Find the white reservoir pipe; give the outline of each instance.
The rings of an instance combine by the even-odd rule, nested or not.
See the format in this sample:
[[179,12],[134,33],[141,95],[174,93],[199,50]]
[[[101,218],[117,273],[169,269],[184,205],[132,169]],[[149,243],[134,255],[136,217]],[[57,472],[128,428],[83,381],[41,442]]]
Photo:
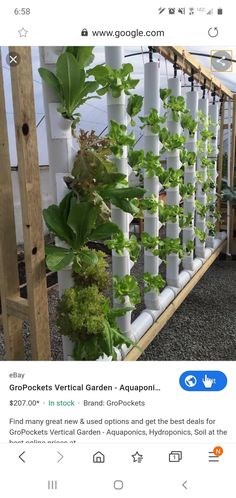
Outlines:
[[[231,131],[232,121],[232,102],[228,96],[228,119],[227,138],[228,142],[227,147],[228,156],[227,161],[227,182],[229,189],[231,185],[231,173],[230,175],[231,167],[231,141],[232,135]],[[227,245],[226,254],[230,256],[230,201],[227,201]]]

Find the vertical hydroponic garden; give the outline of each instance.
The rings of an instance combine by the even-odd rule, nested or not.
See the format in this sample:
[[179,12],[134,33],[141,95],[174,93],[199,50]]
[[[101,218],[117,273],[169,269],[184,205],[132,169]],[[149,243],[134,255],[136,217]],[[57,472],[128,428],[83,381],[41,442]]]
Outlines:
[[[50,232],[55,235],[56,245],[47,247],[47,265],[51,270],[59,272],[60,301],[58,307],[58,326],[63,338],[65,359],[86,360],[109,359],[115,360],[124,358],[130,347],[138,347],[137,343],[220,244],[225,234],[215,232],[219,214],[216,209],[216,200],[219,112],[219,103],[214,92],[212,98],[205,90],[195,89],[193,74],[190,90],[181,95],[181,77],[175,67],[166,87],[160,88],[160,69],[158,60],[153,62],[153,56],[144,66],[144,96],[139,91],[139,80],[134,78],[132,64],[125,63],[122,47],[106,47],[105,52],[105,64],[94,65],[93,47],[68,47],[59,56],[54,49],[47,56],[42,48],[40,75],[44,83],[44,95],[49,155],[55,203],[44,210],[44,219]],[[99,98],[107,95],[107,132],[99,137],[91,130],[80,130],[80,107],[89,99]],[[110,278],[105,254],[90,244],[101,240],[112,252],[112,270],[113,300],[106,296]],[[132,218],[144,218],[144,230],[139,240],[130,230]],[[142,278],[137,280],[129,273],[144,250],[144,262]],[[141,299],[140,285],[144,284],[145,310],[132,322],[132,312]],[[144,138],[144,149],[138,148],[137,127],[141,128]],[[159,199],[160,189],[166,190],[166,203]],[[136,185],[130,184],[129,179],[136,174]],[[158,270],[163,262],[165,266],[165,275]]]

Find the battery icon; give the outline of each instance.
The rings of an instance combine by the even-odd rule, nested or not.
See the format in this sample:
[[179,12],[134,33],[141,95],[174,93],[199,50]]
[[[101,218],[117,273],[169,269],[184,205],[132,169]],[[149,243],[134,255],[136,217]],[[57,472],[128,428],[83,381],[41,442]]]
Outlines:
[[218,15],[222,15],[223,13],[223,9],[222,8],[218,8],[217,13]]

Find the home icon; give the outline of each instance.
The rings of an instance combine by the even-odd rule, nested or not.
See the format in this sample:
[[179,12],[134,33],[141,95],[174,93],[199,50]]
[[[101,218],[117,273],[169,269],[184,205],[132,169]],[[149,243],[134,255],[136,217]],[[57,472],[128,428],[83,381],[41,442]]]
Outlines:
[[93,456],[93,463],[104,463],[105,461],[105,455],[101,452],[100,451],[96,452]]

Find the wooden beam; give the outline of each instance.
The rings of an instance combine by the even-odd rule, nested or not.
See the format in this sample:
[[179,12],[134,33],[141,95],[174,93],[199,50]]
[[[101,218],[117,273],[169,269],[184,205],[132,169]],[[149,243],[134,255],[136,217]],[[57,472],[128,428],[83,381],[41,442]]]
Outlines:
[[18,53],[21,61],[19,65],[11,68],[12,89],[18,160],[18,170],[22,211],[27,288],[28,290],[29,317],[32,351],[32,360],[47,360],[51,359],[48,314],[47,290],[46,283],[45,258],[40,183],[35,115],[31,53],[30,47],[11,47],[10,51]]
[[[218,195],[217,202],[217,210],[220,214],[221,208],[221,200],[222,180],[223,156],[224,154],[224,127],[225,107],[225,100],[224,98],[221,107],[221,111],[220,132],[220,140],[219,147],[220,145],[218,160],[218,166],[217,191]],[[220,221],[218,221],[217,224],[217,229],[219,232],[220,228]]]
[[142,353],[149,345],[154,339],[166,324],[186,298],[212,264],[217,258],[220,253],[226,248],[226,241],[223,241],[220,245],[197,272],[176,297],[156,321],[138,342],[137,345],[139,347],[134,347],[127,355],[124,359],[124,361],[136,361],[140,357]]
[[10,297],[12,298],[7,298],[7,313],[14,316],[19,318],[22,320],[28,320],[29,316],[29,307],[28,300],[22,298],[17,295],[15,296]]
[[201,85],[204,83],[204,79],[206,79],[206,87],[213,90],[213,88],[215,85],[216,91],[219,95],[224,94],[233,99],[233,93],[217,78],[203,65],[199,63],[199,62],[195,57],[191,55],[185,47],[175,46],[155,46],[154,49],[168,60],[174,64],[176,55],[176,64],[187,74],[191,75],[191,70],[194,69],[194,77]]
[[0,288],[2,312],[2,321],[6,354],[5,353],[6,360],[24,360],[24,354],[22,328],[22,320],[8,313],[7,308],[7,298],[11,295],[19,294],[19,281],[17,259],[17,250],[14,211],[14,206],[11,175],[9,149],[4,90],[3,77],[1,61],[1,51],[0,54]]
[[[235,144],[236,138],[236,95],[234,95],[233,102],[233,108],[232,125],[231,146],[231,152],[230,173],[230,187],[233,188],[234,186],[234,174],[235,162],[236,142]],[[232,205],[232,203],[230,203],[230,232],[229,236],[230,246],[230,252],[232,253],[233,240],[234,236],[234,221],[235,211]]]

